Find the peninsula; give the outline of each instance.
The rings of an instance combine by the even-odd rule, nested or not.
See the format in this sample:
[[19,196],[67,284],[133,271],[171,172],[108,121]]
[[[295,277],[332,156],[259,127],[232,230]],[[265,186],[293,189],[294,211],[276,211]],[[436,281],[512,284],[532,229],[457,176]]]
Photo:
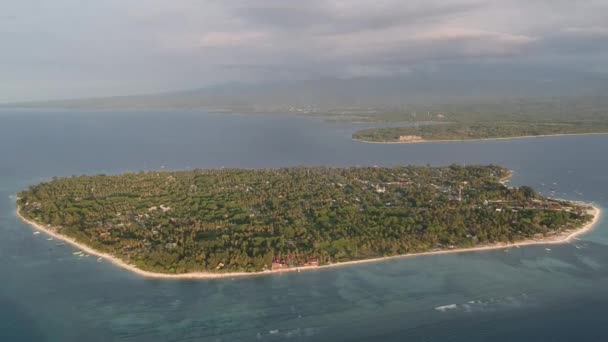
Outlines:
[[567,123],[499,122],[483,122],[473,123],[461,122],[459,123],[437,123],[429,125],[422,125],[402,127],[375,128],[358,131],[353,134],[353,139],[366,142],[387,143],[414,143],[438,141],[498,140],[508,139],[568,135],[608,134],[608,125],[604,124]]
[[103,175],[60,178],[33,186],[17,195],[18,216],[39,229],[130,270],[146,276],[192,278],[231,276],[300,270],[347,264],[407,255],[446,253],[488,249],[516,245],[566,242],[574,236],[591,228],[599,216],[599,210],[588,205],[546,198],[527,187],[510,188],[502,183],[511,173],[500,166],[452,166],[446,167],[411,166],[397,167],[333,168],[233,169],[130,173],[110,176]]

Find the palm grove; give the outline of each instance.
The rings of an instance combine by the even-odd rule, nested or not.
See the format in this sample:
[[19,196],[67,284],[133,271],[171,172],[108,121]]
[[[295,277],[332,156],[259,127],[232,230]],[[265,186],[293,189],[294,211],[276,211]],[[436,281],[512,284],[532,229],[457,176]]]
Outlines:
[[19,194],[18,206],[22,215],[101,251],[110,253],[142,269],[159,273],[264,271],[276,264],[286,267],[295,267],[311,263],[325,264],[377,257],[537,238],[580,227],[591,218],[581,205],[544,198],[528,187],[508,188],[499,181],[508,176],[508,170],[497,166],[453,166],[446,167],[410,166],[400,167],[332,168],[234,169],[128,173],[120,175],[74,176],[38,184]]

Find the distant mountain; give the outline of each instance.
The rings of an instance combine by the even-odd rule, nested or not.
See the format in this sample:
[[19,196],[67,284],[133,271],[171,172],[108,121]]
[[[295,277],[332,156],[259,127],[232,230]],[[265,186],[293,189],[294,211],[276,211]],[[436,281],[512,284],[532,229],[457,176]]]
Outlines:
[[158,94],[83,99],[5,104],[0,106],[7,107],[40,108],[40,107],[106,109],[192,109],[196,108],[263,111],[281,111],[292,107],[324,109],[354,107],[393,107],[408,104],[442,103],[538,97],[583,96],[601,96],[608,93],[608,75],[596,74],[551,68],[496,65],[476,65],[468,64],[447,66],[437,70],[419,70],[403,75],[392,77],[370,78],[303,80],[253,84],[232,83],[187,91]]

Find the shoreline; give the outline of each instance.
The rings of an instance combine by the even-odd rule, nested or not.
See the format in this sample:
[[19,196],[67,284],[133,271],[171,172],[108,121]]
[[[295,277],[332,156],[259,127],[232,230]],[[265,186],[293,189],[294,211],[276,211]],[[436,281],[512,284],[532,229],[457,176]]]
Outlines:
[[89,254],[94,255],[108,261],[114,265],[146,278],[167,279],[209,279],[247,277],[315,270],[369,263],[379,262],[387,260],[420,256],[426,256],[476,252],[535,245],[544,245],[567,244],[577,237],[592,230],[599,221],[602,213],[600,208],[590,204],[584,204],[593,208],[587,212],[594,216],[592,220],[577,230],[564,231],[560,234],[539,240],[527,240],[511,243],[500,243],[468,248],[461,248],[414,253],[399,255],[342,262],[319,266],[305,266],[271,271],[222,273],[198,272],[175,274],[157,273],[140,269],[112,255],[94,249],[69,237],[56,232],[51,228],[28,219],[21,215],[19,206],[17,206],[16,214],[22,221],[54,238],[65,242]]
[[487,138],[467,139],[452,139],[428,140],[404,141],[373,141],[360,139],[351,137],[352,140],[365,143],[380,144],[409,144],[432,143],[457,142],[493,141],[508,140],[520,139],[541,138],[551,137],[568,136],[576,136],[599,135],[608,135],[608,132],[598,132],[594,133],[563,133],[555,134],[533,135],[522,136],[506,137]]

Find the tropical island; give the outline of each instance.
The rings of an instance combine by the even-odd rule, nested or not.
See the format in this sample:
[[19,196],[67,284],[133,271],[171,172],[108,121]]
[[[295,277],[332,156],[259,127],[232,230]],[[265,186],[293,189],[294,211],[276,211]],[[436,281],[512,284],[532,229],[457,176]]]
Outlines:
[[403,127],[393,127],[366,129],[353,133],[353,139],[366,142],[393,143],[414,143],[436,141],[492,140],[561,135],[608,134],[608,124],[560,122],[549,123],[527,122],[457,122],[453,123],[437,123],[425,125],[415,125]]
[[33,186],[17,195],[17,211],[22,219],[47,233],[76,245],[88,253],[95,254],[142,275],[173,277],[205,277],[241,275],[306,269],[401,255],[441,253],[474,249],[502,248],[516,244],[559,243],[590,227],[598,219],[599,211],[589,205],[547,198],[528,187],[508,187],[503,182],[511,176],[509,170],[498,166],[452,166],[445,167],[416,166],[347,168],[299,167],[276,169],[231,169],[128,173],[117,175],[75,176],[55,179]]

